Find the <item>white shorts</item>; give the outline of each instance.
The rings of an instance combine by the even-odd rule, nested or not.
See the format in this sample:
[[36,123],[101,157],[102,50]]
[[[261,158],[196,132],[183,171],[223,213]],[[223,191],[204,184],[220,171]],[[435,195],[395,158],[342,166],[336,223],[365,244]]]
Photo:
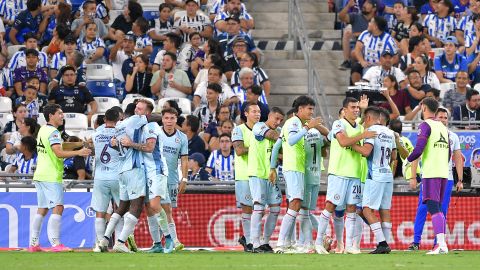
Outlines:
[[246,206],[253,206],[252,198],[250,189],[249,185],[249,181],[240,180],[236,180],[238,181],[235,181],[235,192],[237,204],[238,206],[238,204]]
[[266,179],[261,179],[257,177],[250,177],[249,184],[252,199],[253,203],[258,203],[264,206],[267,205],[271,205],[280,204],[282,201],[282,195],[280,190],[277,185],[272,183]]
[[320,184],[306,184],[304,200],[302,202],[302,208],[306,208],[309,210],[315,210],[317,205],[318,196],[320,188]]
[[381,210],[379,209],[388,210],[391,208],[392,197],[393,191],[393,182],[378,182],[373,180],[367,179],[365,185],[363,192],[363,207],[367,207],[374,210]]
[[167,176],[161,175],[162,174],[158,175],[155,174],[150,177],[147,178],[148,192],[148,196],[147,201],[148,201],[155,198],[155,197],[166,198],[167,196]]
[[128,201],[136,199],[141,197],[146,196],[146,192],[147,188],[146,178],[144,170],[140,168],[132,168],[134,169],[124,172],[120,173],[119,187],[120,189],[120,200],[124,201]]
[[49,209],[53,208],[58,205],[63,205],[64,192],[62,183],[54,182],[33,181],[37,191],[37,202],[38,208],[45,208]]
[[178,191],[178,183],[176,184],[167,184],[167,189],[168,189],[165,195],[165,197],[162,197],[161,204],[170,204],[172,208],[176,208],[177,207]]
[[110,203],[112,198],[118,207],[119,203],[119,180],[95,180],[93,189],[91,205],[96,212],[106,213],[108,209]]
[[330,174],[329,173],[328,178],[327,191],[326,200],[330,202],[335,205],[357,205],[361,200],[361,184],[360,179],[356,178],[347,178]]
[[295,171],[285,171],[283,172],[286,184],[286,192],[287,198],[290,202],[294,200],[295,199],[304,200],[305,190],[305,188],[304,173],[299,172]]

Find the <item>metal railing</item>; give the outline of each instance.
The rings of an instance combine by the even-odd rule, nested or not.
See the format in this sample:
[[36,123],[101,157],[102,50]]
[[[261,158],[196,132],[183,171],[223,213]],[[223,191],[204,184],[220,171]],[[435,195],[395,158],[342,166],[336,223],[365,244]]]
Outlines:
[[320,81],[320,77],[312,62],[313,62],[311,44],[307,33],[299,0],[290,0],[289,3],[288,21],[289,19],[288,38],[289,40],[293,40],[292,55],[294,59],[297,58],[298,43],[300,45],[306,65],[308,74],[307,73],[308,81],[308,93],[315,101],[317,105],[316,110],[324,120],[326,125],[331,128],[333,120],[329,111],[325,89]]

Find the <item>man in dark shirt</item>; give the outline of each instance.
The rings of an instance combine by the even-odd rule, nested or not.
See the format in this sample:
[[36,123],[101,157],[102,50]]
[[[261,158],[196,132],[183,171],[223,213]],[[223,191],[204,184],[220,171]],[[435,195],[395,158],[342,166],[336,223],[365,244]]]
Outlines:
[[[263,91],[261,87],[256,85],[253,85],[253,86],[247,89],[246,92],[246,102],[242,103],[240,111],[243,112],[245,111],[245,107],[247,103],[256,103],[259,107],[261,112],[260,121],[261,122],[265,122],[268,118],[269,111],[269,107],[265,104],[259,100],[259,98],[262,94],[262,90]],[[247,120],[245,115],[244,114],[240,114],[242,121],[246,122]]]
[[14,45],[22,44],[24,42],[23,38],[23,34],[30,32],[36,33],[37,40],[39,39],[45,31],[48,23],[49,18],[53,13],[53,9],[47,10],[43,16],[41,12],[42,0],[27,0],[27,10],[22,11],[18,14],[10,31],[9,36],[10,42]]
[[202,154],[198,153],[194,153],[189,156],[188,169],[190,170],[188,171],[189,175],[188,174],[189,181],[206,181],[210,180],[210,175],[206,170],[204,166],[205,166],[205,158]]
[[194,153],[201,153],[204,157],[208,155],[206,148],[205,142],[198,135],[200,124],[198,117],[192,115],[188,115],[182,125],[182,131],[187,135],[188,141],[188,154],[191,155]]
[[238,39],[233,41],[232,46],[233,54],[229,55],[226,59],[225,74],[228,80],[230,80],[232,76],[233,72],[240,69],[239,60],[242,55],[247,52],[247,48],[248,48],[247,42],[243,39]]
[[465,122],[460,124],[454,124],[460,128],[471,129],[478,129],[480,125],[472,123],[470,122],[476,121],[480,121],[480,95],[477,90],[469,89],[466,93],[466,103],[460,106],[455,107],[453,110],[453,121],[460,121]]

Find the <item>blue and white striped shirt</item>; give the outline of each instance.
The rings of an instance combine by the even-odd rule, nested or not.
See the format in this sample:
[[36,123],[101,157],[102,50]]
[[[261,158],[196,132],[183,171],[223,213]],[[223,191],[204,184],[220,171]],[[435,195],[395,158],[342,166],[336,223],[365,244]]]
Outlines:
[[[427,29],[429,35],[438,39],[442,40],[449,36],[454,35],[457,28],[457,22],[453,16],[449,16],[442,18],[438,17],[438,15],[434,14],[430,14],[425,17],[423,24]],[[434,45],[434,43],[431,44]]]
[[216,178],[222,181],[234,181],[234,156],[231,152],[230,155],[226,157],[222,155],[221,150],[216,150],[211,153],[207,163],[206,167],[212,169],[211,175]]
[[54,54],[51,60],[50,67],[51,70],[60,70],[60,68],[66,65],[66,56],[64,52],[59,52],[55,54]]
[[[193,17],[193,18],[188,16],[186,13],[185,15],[176,20],[174,24],[175,29],[179,29],[182,37],[182,41],[185,43],[190,41],[190,34],[182,32],[179,28],[182,26],[187,26],[187,27],[195,29],[195,31],[200,33],[204,31],[206,28],[211,26],[211,23],[210,18],[202,14],[198,14]],[[205,40],[202,36],[202,41],[206,41]]]
[[26,160],[24,155],[23,154],[19,154],[15,160],[12,165],[13,166],[17,168],[16,173],[21,174],[33,174],[35,170],[37,162],[37,154],[34,154],[31,159]]
[[[8,65],[8,68],[13,71],[17,68],[24,67],[26,67],[26,58],[24,50],[15,53],[11,59]],[[38,69],[39,68],[48,68],[48,56],[43,52],[39,51],[39,60],[37,64]]]
[[[217,15],[222,12],[224,11],[224,6],[227,4],[228,0],[218,0],[210,9],[210,14],[214,14]],[[246,8],[243,2],[241,5],[241,13],[246,12]]]
[[468,15],[460,18],[460,19],[457,23],[457,28],[454,30],[459,30],[464,32],[464,35],[465,37],[470,35],[475,32],[473,19],[473,15]]
[[[239,85],[232,88],[232,89],[234,93],[240,100],[240,104],[241,104],[247,100],[246,97],[246,90],[244,89]],[[268,105],[267,99],[264,91],[262,91],[262,95],[257,99],[266,105]]]
[[[214,20],[214,24],[218,23],[217,22],[222,20],[225,21],[226,19],[227,18],[231,16],[232,15],[228,12],[223,11],[216,16]],[[247,13],[246,9],[242,9],[240,13],[240,18],[246,20],[251,20],[253,17],[248,13]],[[218,36],[223,33],[224,32],[222,32],[215,28],[214,35],[217,36]]]
[[148,46],[152,46],[152,40],[148,34],[145,34],[145,35],[137,37],[136,40],[135,46],[135,50],[139,49],[143,49],[147,47]]
[[375,36],[367,30],[360,34],[358,41],[359,42],[363,43],[364,47],[363,48],[363,54],[365,61],[375,64],[378,63],[382,52],[388,50],[396,54],[398,50],[397,44],[391,35],[385,32],[378,36]]
[[0,70],[0,86],[2,86],[6,89],[13,87],[14,84],[11,70],[6,67],[1,69]]
[[[86,38],[80,39],[78,39],[77,44],[77,50],[79,50],[85,57],[85,59],[87,59],[93,55],[94,55],[98,47],[99,48],[105,48],[105,44],[103,40],[101,38],[97,37],[92,42],[88,42],[87,43]],[[103,57],[101,58],[96,60],[95,62],[99,62],[104,60]]]
[[[96,3],[96,12],[95,17],[101,19],[102,19],[108,16],[109,15],[106,7],[104,3],[102,2],[95,1]],[[79,8],[80,12],[80,16],[84,16],[83,7],[85,0],[80,6]],[[45,1],[49,1],[47,0],[42,0]]]
[[19,13],[27,8],[26,4],[27,0],[1,0],[0,3],[0,15],[6,20],[14,21],[16,17]]

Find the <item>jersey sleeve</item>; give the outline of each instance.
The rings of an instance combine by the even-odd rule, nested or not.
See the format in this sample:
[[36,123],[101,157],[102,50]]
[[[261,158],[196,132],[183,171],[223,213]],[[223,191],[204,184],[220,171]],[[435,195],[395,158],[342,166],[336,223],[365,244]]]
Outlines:
[[244,141],[243,136],[243,134],[241,128],[238,126],[236,126],[233,131],[232,134],[232,142],[239,141]]
[[187,135],[183,135],[181,138],[181,145],[180,152],[180,156],[187,156],[188,154],[188,140],[186,136]]
[[62,142],[61,135],[59,131],[57,129],[50,134],[49,139],[50,145],[52,146],[56,144],[61,144]]
[[265,139],[265,134],[271,129],[263,122],[259,122],[255,124],[252,130],[253,133],[256,140],[261,141],[264,139]]
[[215,152],[214,150],[212,153],[211,151],[211,153],[206,164],[207,169],[208,168],[212,168],[213,170],[215,162],[215,158],[214,157],[216,153]]
[[452,138],[453,143],[452,147],[452,151],[461,150],[460,142],[459,139],[458,134],[457,136],[454,132]]
[[[373,147],[375,144],[375,137],[371,138],[368,138],[364,140],[364,143],[367,144],[371,144]],[[376,132],[375,126],[374,128],[373,126],[368,128],[369,131],[373,131]]]
[[344,131],[345,129],[345,127],[343,123],[341,122],[343,121],[336,121],[333,127],[332,126],[331,134],[332,132],[332,137],[331,139],[335,138],[337,133]]
[[152,139],[157,139],[158,135],[158,130],[155,124],[157,124],[153,122],[146,125],[144,131],[144,136],[145,140]]

